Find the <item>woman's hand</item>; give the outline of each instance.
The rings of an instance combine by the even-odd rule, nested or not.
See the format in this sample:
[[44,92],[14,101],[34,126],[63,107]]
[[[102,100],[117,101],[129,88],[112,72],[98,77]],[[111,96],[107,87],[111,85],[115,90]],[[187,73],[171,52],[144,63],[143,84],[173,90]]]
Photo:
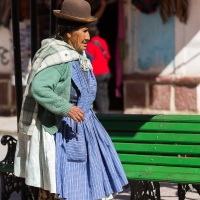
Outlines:
[[67,116],[69,116],[71,118],[77,123],[84,120],[84,114],[83,110],[76,106],[73,106],[69,111]]

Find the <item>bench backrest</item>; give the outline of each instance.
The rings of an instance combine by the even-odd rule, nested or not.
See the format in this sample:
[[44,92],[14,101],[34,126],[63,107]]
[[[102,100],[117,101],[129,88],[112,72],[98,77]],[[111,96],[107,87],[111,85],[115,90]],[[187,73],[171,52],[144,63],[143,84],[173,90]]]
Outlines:
[[97,116],[109,134],[117,151],[127,176],[129,179],[142,180],[148,180],[190,183],[200,183],[200,116],[196,115],[132,115],[116,114],[102,115],[98,114]]

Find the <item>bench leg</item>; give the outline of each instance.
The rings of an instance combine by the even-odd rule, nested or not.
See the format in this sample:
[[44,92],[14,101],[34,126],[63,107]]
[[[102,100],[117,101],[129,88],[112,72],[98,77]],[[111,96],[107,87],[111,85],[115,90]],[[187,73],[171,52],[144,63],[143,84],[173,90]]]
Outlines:
[[9,200],[13,192],[17,192],[17,193],[21,192],[21,200],[36,200],[37,198],[37,193],[35,196],[35,192],[36,188],[30,187],[26,185],[24,179],[14,176],[14,174],[10,173],[2,173],[0,174],[1,182],[1,186],[2,190],[1,197],[2,200]]
[[159,182],[145,181],[136,181],[130,180],[131,194],[131,200],[160,200],[160,186]]
[[196,190],[199,195],[200,195],[200,185],[198,184],[192,184],[192,185]]
[[[37,199],[36,195],[34,194],[35,188],[33,191],[33,188],[26,185],[24,179],[16,177],[13,173],[5,172],[7,173],[0,173],[1,183],[1,199],[4,200],[9,200],[9,199],[13,192],[17,192],[17,193],[21,192],[21,200],[32,200]],[[1,139],[1,144],[5,146],[7,145],[8,149],[7,153],[4,159],[4,160],[1,161],[2,164],[13,164],[14,160],[16,145],[17,140],[13,137],[9,135],[4,135]]]
[[180,184],[179,182],[178,187],[178,196],[179,200],[184,200],[185,198],[185,196],[187,192],[189,189],[189,188],[188,184]]
[[1,173],[1,182],[2,192],[1,196],[2,194],[2,199],[5,200],[9,200],[10,197],[13,192],[16,191],[18,194],[20,190],[20,188],[22,184],[21,180],[17,179],[12,173]]
[[[187,192],[188,191],[192,188],[188,185],[190,184],[178,184],[178,194],[179,200],[184,200],[185,198],[185,196]],[[198,184],[192,184],[192,186],[195,190],[196,189],[197,192],[200,196],[200,185]]]

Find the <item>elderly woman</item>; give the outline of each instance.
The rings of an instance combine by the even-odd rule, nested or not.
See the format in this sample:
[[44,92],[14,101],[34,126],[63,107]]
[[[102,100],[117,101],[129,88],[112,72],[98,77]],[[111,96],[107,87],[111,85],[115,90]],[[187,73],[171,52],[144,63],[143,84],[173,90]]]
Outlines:
[[[90,61],[85,57],[85,50],[90,37],[88,31],[88,24],[93,22],[97,19],[90,15],[90,7],[89,3],[83,0],[64,0],[60,10],[54,10],[54,14],[58,17],[58,27],[54,38],[46,39],[42,41],[42,46],[37,52],[33,60],[33,64],[24,96],[19,124],[18,140],[15,157],[14,172],[16,176],[25,178],[26,184],[32,186],[40,188],[39,199],[51,199],[58,198],[72,200],[85,200],[112,199],[113,195],[123,190],[123,188],[128,182],[119,159],[111,141],[107,133],[96,117],[92,109],[92,105],[96,94],[96,81],[92,69]],[[47,191],[44,196],[44,191]]]

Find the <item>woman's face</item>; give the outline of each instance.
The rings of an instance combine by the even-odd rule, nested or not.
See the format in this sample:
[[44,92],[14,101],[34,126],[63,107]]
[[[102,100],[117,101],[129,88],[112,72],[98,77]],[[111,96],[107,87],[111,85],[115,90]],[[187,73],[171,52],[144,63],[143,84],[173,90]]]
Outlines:
[[88,27],[84,27],[82,28],[81,28],[75,31],[73,31],[70,33],[66,33],[65,36],[67,43],[79,52],[81,52],[85,50],[86,50],[87,44],[90,39],[90,36],[88,31]]

